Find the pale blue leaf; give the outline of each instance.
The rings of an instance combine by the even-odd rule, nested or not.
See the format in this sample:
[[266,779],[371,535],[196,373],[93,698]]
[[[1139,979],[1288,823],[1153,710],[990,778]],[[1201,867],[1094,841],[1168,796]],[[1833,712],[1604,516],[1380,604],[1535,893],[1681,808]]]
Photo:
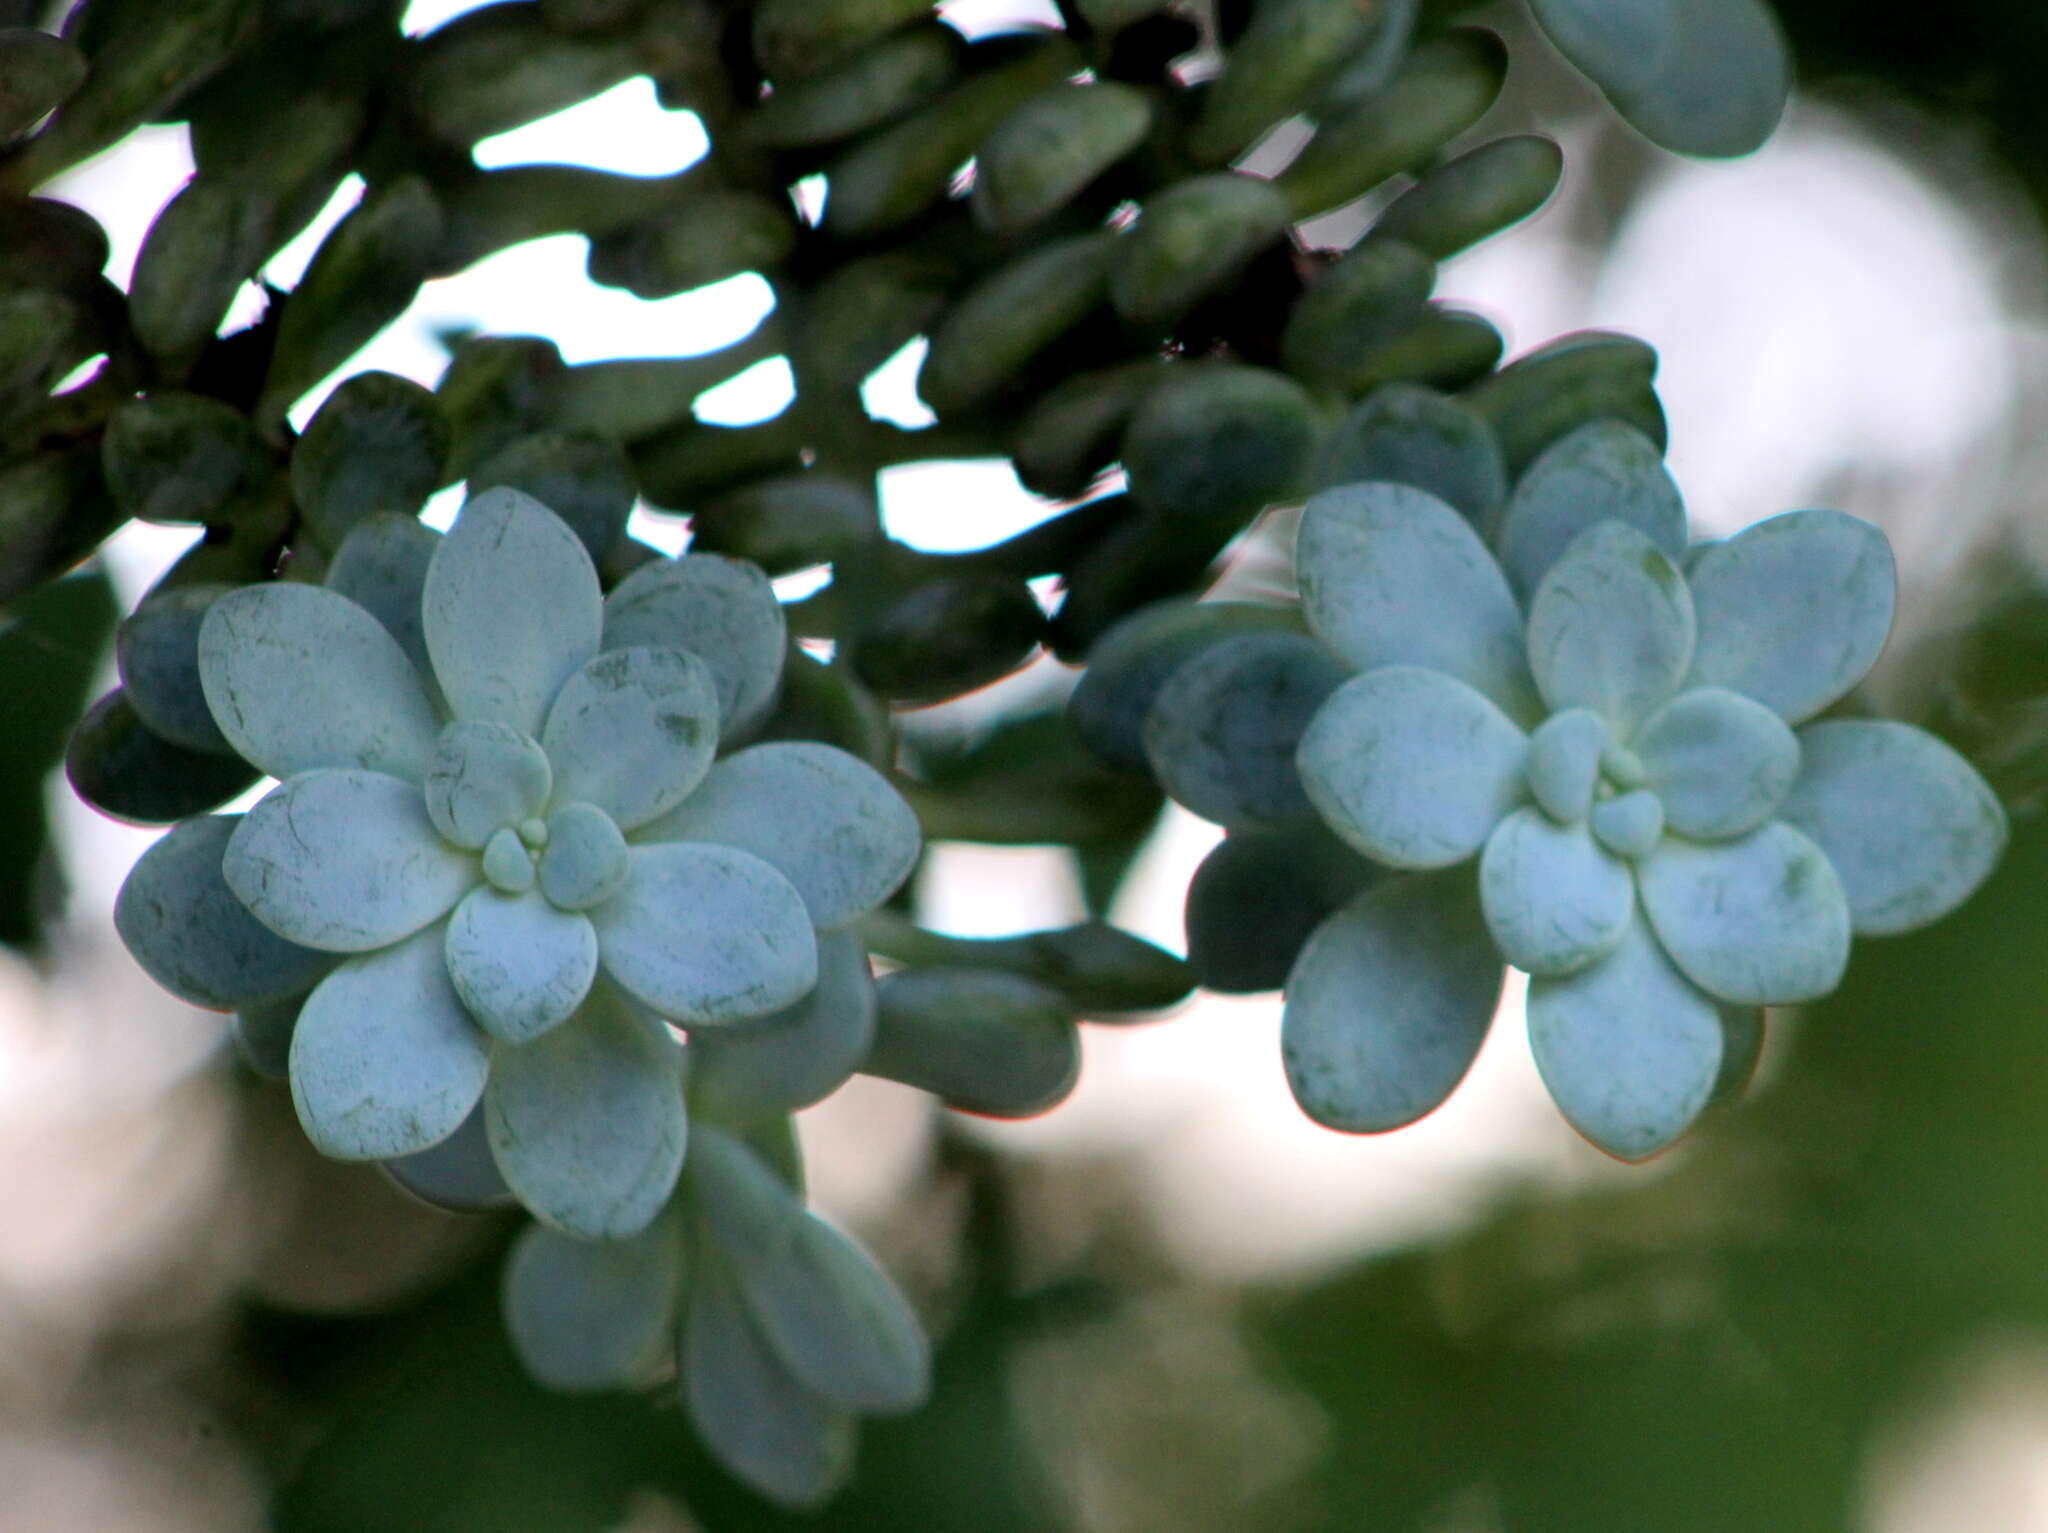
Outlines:
[[510,1043],[522,1043],[566,1021],[588,993],[597,969],[598,941],[587,916],[558,909],[537,892],[512,895],[482,886],[469,893],[456,908],[447,927],[446,956],[452,983],[478,1023],[495,1037]]
[[630,851],[620,831],[607,813],[589,802],[573,801],[557,809],[545,822],[546,839],[536,871],[543,896],[559,909],[575,911],[591,910],[610,900],[623,886],[631,873]]
[[1724,1036],[1719,1007],[1675,969],[1644,922],[1636,920],[1607,957],[1570,977],[1532,979],[1527,1004],[1530,1044],[1539,1071],[1553,1099],[1572,1126],[1603,1151],[1627,1161],[1640,1161],[1668,1145],[1689,1127],[1709,1100],[1721,1068]]
[[1676,37],[1675,0],[1531,0],[1531,7],[1544,32],[1563,55],[1607,92],[1641,89],[1655,79]]
[[491,1153],[480,1100],[451,1135],[425,1150],[382,1162],[383,1171],[402,1189],[426,1203],[451,1213],[481,1213],[509,1207],[516,1202]]
[[1479,690],[1514,717],[1531,722],[1539,716],[1524,656],[1521,615],[1505,578],[1474,529],[1457,511],[1421,489],[1374,482],[1347,486],[1315,494],[1304,509],[1297,542],[1296,563],[1304,613],[1315,632],[1360,670],[1411,664],[1444,672]]
[[1836,988],[1845,966],[1850,942],[1849,908],[1841,883],[1825,854],[1807,836],[1774,820],[1741,839],[1704,845],[1669,838],[1638,866],[1638,885],[1645,910],[1662,944],[1685,975],[1715,998],[1737,1005],[1789,1004],[1816,999]]
[[488,1042],[469,1017],[447,976],[440,927],[430,927],[391,947],[344,961],[308,997],[295,1028],[290,1057],[291,1088],[298,1116],[316,1150],[342,1160],[386,1160],[423,1151],[454,1133],[479,1100],[491,1065]]
[[1643,722],[1631,744],[1645,771],[1647,785],[1657,793],[1671,830],[1697,840],[1722,839],[1747,832],[1768,819],[1783,800],[1800,768],[1800,745],[1789,728],[1775,713],[1752,699],[1722,688],[1699,688],[1674,697]]
[[532,737],[499,722],[480,720],[457,720],[442,730],[422,788],[427,812],[438,832],[458,846],[481,850],[497,832],[538,813],[546,804],[554,780],[549,760]]
[[1677,566],[1648,537],[1623,522],[1599,522],[1580,535],[1546,573],[1531,602],[1528,630],[1528,656],[1544,699],[1554,709],[1588,707],[1624,734],[1645,712],[1674,691],[1692,659],[1695,627],[1692,602]]
[[1305,732],[1297,758],[1303,783],[1318,812],[1342,838],[1372,858],[1397,868],[1446,867],[1478,852],[1496,823],[1521,800],[1527,741],[1518,728],[1482,694],[1441,672],[1413,666],[1389,666],[1352,679],[1329,698]]
[[1611,950],[1628,926],[1634,909],[1633,881],[1627,866],[1596,843],[1585,824],[1559,825],[1538,809],[1524,808],[1504,818],[1489,839],[1480,863],[1480,893],[1488,926],[1506,962],[1531,974],[1559,975],[1578,970]]
[[229,886],[263,924],[298,944],[338,952],[368,952],[410,935],[446,913],[479,878],[477,857],[450,846],[435,833],[417,786],[373,771],[336,769],[306,772],[283,783],[249,811],[231,836],[221,869]]
[[1426,491],[1461,513],[1483,534],[1497,520],[1507,493],[1507,478],[1500,448],[1487,421],[1461,402],[1417,383],[1394,382],[1378,388],[1343,417],[1323,451],[1318,483],[1332,486],[1364,481],[1389,481]]
[[1820,721],[1799,731],[1803,768],[1781,811],[1782,819],[1808,833],[1827,855],[1846,891],[1853,930],[1862,935],[1890,935],[1924,926],[1953,910],[1981,884],[1999,860],[2008,835],[2006,816],[1995,794],[1968,762],[1936,737],[1904,723],[1869,720]]
[[198,654],[206,699],[222,731],[238,753],[265,772],[281,778],[321,767],[369,768],[418,783],[430,760],[441,723],[411,663],[384,625],[347,598],[318,586],[277,582],[230,591],[213,602],[200,627]]
[[1297,961],[1287,984],[1281,1042],[1286,1075],[1296,1100],[1311,1119],[1330,1128],[1356,1133],[1384,1132],[1412,1123],[1440,1105],[1463,1078],[1476,1056],[1498,1004],[1505,974],[1467,879],[1455,876],[1393,878],[1372,886],[1317,929]]
[[1531,793],[1547,814],[1565,824],[1583,820],[1590,810],[1600,774],[1602,755],[1611,740],[1606,724],[1595,712],[1577,707],[1552,715],[1530,737],[1526,774]]
[[601,652],[568,680],[552,706],[541,739],[555,773],[555,802],[589,801],[605,811],[623,832],[633,830],[680,803],[708,772],[717,746],[719,703],[710,667],[693,653],[677,648],[632,647]]
[[717,843],[749,852],[778,870],[801,894],[815,926],[836,927],[878,906],[901,885],[914,866],[922,843],[921,828],[907,803],[879,772],[845,751],[814,742],[771,742],[739,751],[716,764],[698,788],[670,813],[644,828],[636,838],[643,843],[686,842]]
[[715,554],[691,554],[682,558],[647,563],[623,580],[604,602],[604,647],[676,646],[697,654],[710,668],[719,693],[721,737],[730,740],[757,726],[774,705],[788,642],[786,620],[767,576],[752,563]]
[[825,1098],[858,1070],[874,1039],[877,997],[866,950],[854,934],[833,930],[817,938],[819,978],[811,992],[787,1009],[746,1028],[727,1031],[701,1030],[688,1047],[692,1099],[715,1111],[741,1116],[794,1112]]
[[1545,449],[1520,476],[1502,519],[1499,539],[1501,563],[1515,592],[1527,601],[1556,562],[1587,528],[1612,519],[1634,528],[1675,560],[1687,547],[1686,513],[1681,497],[1656,445],[1635,428],[1614,420],[1598,420],[1574,430]]
[[663,1218],[626,1240],[584,1241],[536,1224],[523,1231],[507,1257],[503,1281],[503,1309],[512,1346],[529,1375],[547,1388],[571,1393],[630,1387],[645,1381],[672,1347],[683,1297],[684,1261],[681,1234],[673,1218]]
[[442,535],[411,516],[385,510],[370,514],[351,528],[328,566],[324,585],[368,610],[391,633],[415,668],[431,697],[440,702],[439,684],[432,682],[432,666],[424,636],[422,595],[428,570]]
[[1895,561],[1883,533],[1871,524],[1837,511],[1809,510],[1777,515],[1699,552],[1689,571],[1699,635],[1688,686],[1722,686],[1760,701],[1796,725],[1847,694],[1876,662],[1890,632],[1896,589]]
[[1664,806],[1656,794],[1646,789],[1636,789],[1597,803],[1590,816],[1590,828],[1601,845],[1618,857],[1634,860],[1647,856],[1661,843],[1665,829]]
[[1730,157],[1753,152],[1769,138],[1783,114],[1792,86],[1792,59],[1776,20],[1765,0],[1658,0],[1672,15],[1672,38],[1657,56],[1657,68],[1646,79],[1609,82],[1596,76],[1624,118],[1653,142],[1675,153],[1710,157]]
[[582,543],[563,521],[532,497],[511,488],[495,488],[468,499],[431,561],[422,599],[424,633],[438,683],[459,718],[493,720],[538,737],[549,706],[568,678],[598,651],[603,604],[596,572]]
[[572,1019],[525,1044],[494,1046],[484,1100],[489,1141],[501,1172],[521,1203],[541,1221],[584,1239],[622,1239],[647,1227],[667,1200],[682,1166],[686,1135],[681,1047],[666,1029],[600,984]]

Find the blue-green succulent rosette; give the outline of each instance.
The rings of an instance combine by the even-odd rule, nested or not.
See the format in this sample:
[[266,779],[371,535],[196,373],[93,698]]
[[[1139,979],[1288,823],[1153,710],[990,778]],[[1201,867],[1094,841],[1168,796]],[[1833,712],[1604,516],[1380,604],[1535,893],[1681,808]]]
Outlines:
[[1682,504],[1646,441],[1605,424],[1568,438],[1524,475],[1490,546],[1470,520],[1427,491],[1386,481],[1339,486],[1309,500],[1296,552],[1303,614],[1314,636],[1356,671],[1314,708],[1294,755],[1300,783],[1321,821],[1372,862],[1413,875],[1374,880],[1312,933],[1287,978],[1282,1047],[1290,1086],[1310,1117],[1343,1131],[1388,1131],[1434,1110],[1466,1074],[1495,1012],[1506,963],[1529,973],[1529,1039],[1543,1080],[1568,1120],[1594,1143],[1624,1160],[1648,1157],[1685,1131],[1756,1036],[1758,1008],[1816,1000],[1840,982],[1853,936],[1901,933],[1947,914],[1987,876],[2005,843],[2005,816],[1988,786],[1955,751],[1906,723],[1823,715],[1862,680],[1889,636],[1896,580],[1889,546],[1875,526],[1834,511],[1792,511],[1689,553]]
[[[585,546],[557,516],[523,493],[497,488],[469,499],[445,538],[409,518],[371,517],[338,550],[326,586],[281,581],[231,592],[213,603],[199,632],[198,669],[212,714],[235,751],[280,781],[247,815],[210,815],[179,825],[139,861],[116,906],[118,929],[145,969],[192,1003],[286,1020],[291,1092],[309,1139],[327,1156],[389,1163],[403,1180],[487,1187],[496,1174],[541,1221],[576,1238],[615,1240],[642,1232],[670,1200],[685,1158],[684,1032],[743,1065],[747,1042],[854,1032],[874,1014],[864,950],[844,928],[887,898],[912,869],[921,840],[914,814],[877,771],[839,749],[802,741],[733,748],[773,709],[788,636],[770,585],[754,566],[706,554],[647,562],[605,595]],[[804,1080],[784,1110],[837,1084]],[[850,1073],[859,1051],[840,1050],[831,1062]]]

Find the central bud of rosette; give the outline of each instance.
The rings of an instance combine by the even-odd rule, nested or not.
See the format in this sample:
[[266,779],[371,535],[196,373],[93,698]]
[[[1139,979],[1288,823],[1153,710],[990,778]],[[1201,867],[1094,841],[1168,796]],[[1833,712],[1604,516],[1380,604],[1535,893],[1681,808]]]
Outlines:
[[424,785],[426,808],[437,831],[453,845],[482,852],[482,870],[489,884],[503,894],[521,895],[537,887],[548,903],[563,911],[584,911],[600,905],[622,886],[630,869],[627,842],[611,815],[589,801],[570,801],[546,813],[555,777],[542,745],[512,726],[490,721],[456,720],[442,729]]

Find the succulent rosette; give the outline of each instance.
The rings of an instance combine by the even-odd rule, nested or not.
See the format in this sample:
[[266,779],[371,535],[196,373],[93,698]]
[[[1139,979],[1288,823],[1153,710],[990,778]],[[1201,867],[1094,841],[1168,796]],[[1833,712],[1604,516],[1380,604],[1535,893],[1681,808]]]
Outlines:
[[1889,546],[1875,526],[1834,511],[1788,512],[1688,555],[1683,509],[1647,442],[1603,425],[1534,464],[1499,522],[1497,559],[1471,521],[1423,489],[1382,481],[1332,488],[1307,503],[1296,552],[1303,613],[1314,635],[1357,671],[1314,708],[1294,756],[1303,790],[1325,825],[1372,862],[1418,876],[1377,880],[1313,932],[1288,976],[1282,1046],[1291,1087],[1312,1118],[1351,1132],[1393,1129],[1434,1109],[1462,1079],[1488,1029],[1506,963],[1529,973],[1529,1039],[1544,1081],[1566,1117],[1594,1143],[1624,1159],[1644,1158],[1677,1138],[1753,1045],[1758,1007],[1815,1000],[1840,982],[1853,936],[1899,933],[1945,915],[1987,876],[2006,840],[2003,810],[1974,768],[1933,736],[1900,722],[1821,715],[1861,681],[1889,636],[1896,584]]
[[789,1027],[826,989],[838,1001],[866,957],[840,928],[882,902],[909,872],[920,846],[915,816],[878,772],[832,746],[772,741],[720,756],[772,708],[788,640],[766,576],[740,561],[700,555],[643,564],[606,596],[583,542],[545,506],[514,489],[472,496],[444,538],[403,517],[372,517],[348,536],[325,587],[277,581],[220,596],[199,628],[198,669],[213,716],[237,753],[280,781],[246,816],[212,815],[180,825],[139,862],[116,907],[120,933],[147,970],[185,999],[255,1015],[296,1010],[287,1055],[294,1102],[311,1142],[333,1158],[408,1163],[479,1129],[497,1174],[536,1216],[575,1237],[620,1238],[645,1228],[669,1199],[682,1165],[686,1131],[680,1030],[735,1039]]

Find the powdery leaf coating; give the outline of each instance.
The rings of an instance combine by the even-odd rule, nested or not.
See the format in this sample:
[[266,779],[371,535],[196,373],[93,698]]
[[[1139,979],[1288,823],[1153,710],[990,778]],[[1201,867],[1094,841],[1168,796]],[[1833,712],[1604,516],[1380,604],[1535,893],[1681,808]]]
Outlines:
[[258,919],[288,940],[333,952],[368,952],[401,940],[442,916],[478,881],[477,858],[447,845],[433,829],[417,786],[373,771],[332,769],[301,773],[281,785],[251,809],[230,838],[221,869],[228,885]]
[[443,535],[412,517],[393,512],[376,512],[356,524],[346,536],[328,568],[325,586],[359,604],[386,627],[412,662],[431,697],[440,698],[425,640],[421,600],[428,569]]
[[631,849],[631,873],[618,895],[592,912],[604,970],[635,998],[663,1016],[688,1025],[723,1025],[754,1020],[788,1007],[809,990],[818,978],[815,933],[801,895],[780,872],[761,858],[731,847],[692,843],[637,846]]
[[568,1020],[588,994],[598,966],[598,943],[590,921],[581,914],[559,910],[537,891],[514,895],[479,886],[457,905],[447,928],[446,959],[452,983],[480,1026],[495,1037],[514,1044],[528,1041]]
[[619,583],[604,603],[603,642],[605,649],[645,646],[678,647],[693,652],[710,667],[719,700],[721,737],[730,740],[757,725],[774,705],[788,643],[786,620],[766,574],[749,562],[713,554],[691,554],[678,559],[647,563]]
[[1789,1004],[1815,999],[1836,988],[1846,964],[1850,937],[1848,904],[1840,880],[1819,846],[1789,826],[1775,820],[1739,840],[1703,845],[1669,838],[1638,865],[1638,888],[1657,938],[1687,977],[1715,998],[1735,1004]]
[[1575,708],[1556,713],[1531,733],[1526,771],[1530,791],[1545,812],[1563,824],[1583,820],[1592,806],[1594,791],[1600,777],[1602,754],[1611,740],[1605,722],[1589,709]]
[[537,738],[548,707],[566,680],[598,651],[603,603],[596,573],[586,550],[567,525],[533,498],[510,488],[497,488],[469,498],[432,558],[422,596],[423,629],[437,679],[457,718],[494,720]]
[[1703,688],[1679,694],[1654,712],[1637,731],[1631,746],[1644,767],[1648,786],[1658,794],[1669,828],[1692,839],[1722,839],[1746,833],[1769,818],[1779,807],[1800,769],[1800,742],[1774,712],[1751,699],[1721,688]]
[[242,1009],[285,1000],[315,984],[334,964],[333,955],[290,943],[256,920],[223,878],[222,860],[241,816],[203,816],[176,826],[144,852],[122,887],[113,910],[116,929],[132,955],[158,984],[189,1004],[216,1010]]
[[1438,671],[1403,664],[1367,672],[1338,689],[1316,715],[1303,737],[1297,759],[1304,787],[1319,813],[1347,842],[1388,866],[1416,869],[1446,867],[1476,854],[1497,822],[1521,799],[1527,742],[1519,729],[1480,692]]
[[581,1239],[614,1241],[644,1230],[666,1202],[682,1166],[686,1135],[681,1046],[655,1021],[599,985],[572,1021],[529,1042],[494,1047],[484,1096],[487,1132],[497,1164],[522,1204],[542,1221]]
[[772,742],[744,749],[718,762],[680,806],[639,832],[641,843],[711,843],[738,848],[767,863],[796,887],[815,926],[830,929],[877,907],[899,887],[914,867],[923,839],[914,811],[879,772],[845,751],[812,742]]
[[2007,818],[1994,793],[1968,762],[1939,739],[1913,726],[1890,721],[1840,720],[1813,723],[1798,732],[1805,763],[1780,813],[1783,819],[1811,836],[1827,855],[1846,892],[1853,931],[1860,935],[1889,935],[1923,926],[1953,911],[1989,875],[2007,843]]
[[545,1387],[572,1393],[629,1387],[641,1381],[671,1345],[684,1277],[683,1243],[672,1219],[658,1219],[642,1232],[622,1240],[590,1241],[575,1239],[538,1224],[528,1227],[514,1244],[504,1271],[502,1303],[512,1344],[526,1370]]
[[1895,562],[1884,534],[1873,525],[1835,510],[1806,510],[1774,516],[1698,553],[1688,570],[1700,635],[1687,685],[1724,687],[1757,699],[1796,725],[1846,695],[1876,662],[1889,634],[1896,592]]
[[1724,1042],[1720,1008],[1676,971],[1642,920],[1632,922],[1616,948],[1602,960],[1569,977],[1532,979],[1527,1005],[1530,1045],[1545,1086],[1570,1123],[1598,1147],[1625,1161],[1640,1161],[1671,1143],[1688,1128],[1711,1097],[1720,1072]]
[[1648,856],[1663,838],[1666,823],[1663,805],[1656,794],[1646,789],[1637,789],[1596,804],[1589,819],[1594,837],[1615,856],[1633,860]]
[[1528,655],[1543,697],[1552,709],[1587,707],[1624,732],[1675,688],[1693,657],[1694,614],[1685,579],[1671,559],[1635,528],[1613,521],[1595,524],[1575,539],[1545,575],[1532,600],[1528,625]]
[[1316,633],[1362,671],[1393,665],[1423,666],[1455,677],[1480,691],[1514,718],[1532,722],[1540,714],[1525,658],[1521,613],[1500,569],[1470,524],[1458,512],[1426,492],[1403,485],[1368,483],[1324,491],[1307,501],[1297,543],[1296,563],[1304,613]]
[[198,645],[200,675],[208,704],[225,736],[239,754],[269,774],[281,778],[318,768],[361,767],[419,782],[431,760],[440,722],[417,673],[396,640],[373,616],[341,595],[321,587],[281,582],[241,588],[215,600],[201,624]]
[[584,800],[601,807],[623,831],[631,831],[681,802],[709,771],[718,740],[718,696],[710,668],[696,654],[677,648],[635,647],[603,651],[569,679],[552,705],[541,739],[554,770],[556,803]]
[[564,805],[547,819],[547,840],[537,868],[541,892],[555,907],[571,911],[592,910],[611,898],[623,885],[632,870],[629,849],[617,826],[601,808],[578,800]]
[[443,729],[422,788],[429,817],[439,832],[457,845],[474,850],[484,848],[496,832],[538,812],[546,803],[554,780],[548,758],[534,739],[500,722],[458,719]]
[[1578,970],[1611,950],[1628,928],[1635,906],[1633,883],[1628,867],[1596,842],[1584,823],[1559,825],[1538,809],[1524,808],[1504,818],[1488,840],[1480,865],[1480,893],[1488,927],[1506,962],[1531,974],[1559,975]]
[[453,1134],[477,1103],[491,1069],[490,1049],[450,983],[442,954],[443,932],[434,926],[398,944],[342,962],[309,996],[300,1014],[291,1045],[290,1076],[293,1099],[307,1136],[321,1153],[342,1160],[386,1160],[421,1152]]
[[1501,563],[1513,589],[1527,600],[1582,530],[1611,519],[1635,528],[1675,561],[1687,546],[1686,515],[1681,497],[1654,443],[1634,428],[1614,420],[1600,420],[1573,431],[1544,450],[1522,474],[1503,514],[1499,538]]
[[453,1134],[423,1151],[382,1162],[382,1169],[396,1184],[415,1197],[445,1211],[460,1213],[485,1212],[512,1206],[517,1202],[497,1167],[489,1145],[480,1101]]
[[1394,878],[1373,886],[1321,926],[1298,957],[1287,986],[1281,1041],[1288,1082],[1304,1113],[1323,1126],[1351,1133],[1385,1132],[1415,1121],[1440,1105],[1469,1071],[1498,1005],[1504,973],[1479,910],[1462,880],[1451,878]]
[[717,1110],[748,1116],[795,1112],[825,1098],[859,1068],[875,1037],[877,1002],[866,949],[854,934],[830,930],[817,938],[819,979],[810,993],[788,1008],[746,1028],[725,1032],[704,1030],[691,1038],[689,1050],[692,1099]]

